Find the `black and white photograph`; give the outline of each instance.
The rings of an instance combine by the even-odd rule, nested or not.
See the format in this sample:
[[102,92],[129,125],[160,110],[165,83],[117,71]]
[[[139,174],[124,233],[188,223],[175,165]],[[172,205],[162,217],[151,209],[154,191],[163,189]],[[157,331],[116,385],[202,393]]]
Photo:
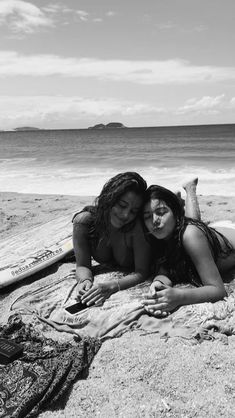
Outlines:
[[0,0],[0,418],[99,418],[231,418],[235,416],[235,55],[235,2],[231,0]]

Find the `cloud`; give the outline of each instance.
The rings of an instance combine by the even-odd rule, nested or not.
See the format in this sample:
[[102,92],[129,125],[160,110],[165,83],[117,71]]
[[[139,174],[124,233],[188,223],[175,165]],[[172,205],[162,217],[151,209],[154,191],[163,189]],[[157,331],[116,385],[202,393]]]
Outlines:
[[0,99],[0,128],[7,128],[25,125],[36,124],[40,126],[44,126],[45,122],[58,121],[58,125],[63,120],[71,121],[88,120],[96,117],[101,118],[103,117],[107,119],[113,115],[127,116],[140,115],[152,113],[160,113],[165,110],[147,104],[131,101],[106,98],[97,99],[93,98],[86,98],[74,96],[73,97],[53,96],[2,96]]
[[76,14],[78,15],[80,20],[85,21],[91,21],[95,23],[98,23],[103,22],[105,17],[107,18],[111,18],[116,15],[116,13],[112,11],[105,12],[103,17],[96,17],[98,16],[93,17],[87,12],[83,10],[76,10]]
[[104,14],[108,17],[112,17],[116,15],[116,12],[112,11],[109,11]]
[[102,20],[104,19],[100,18],[96,17],[98,18],[93,18],[92,21],[94,22],[98,22],[99,23],[104,21]]
[[235,79],[235,67],[198,66],[194,65],[187,61],[176,59],[161,61],[139,61],[117,60],[104,60],[93,58],[72,58],[46,54],[40,55],[25,55],[12,51],[0,51],[0,76],[4,77],[15,76],[31,76],[33,77],[56,76],[83,78],[93,78],[101,80],[106,80],[119,81],[147,85],[182,84],[213,83],[226,81]]
[[68,7],[63,5],[64,4],[55,3],[51,3],[47,5],[42,7],[42,10],[46,12],[47,13],[55,14],[74,13],[74,10]]
[[183,121],[189,121],[189,114],[191,123],[199,116],[210,116],[226,114],[233,114],[235,106],[235,97],[228,99],[225,95],[215,96],[207,96],[197,99],[193,98],[187,101],[184,106],[179,108],[169,107],[159,107],[152,104],[130,100],[118,100],[114,98],[89,98],[77,96],[66,97],[60,96],[0,96],[0,129],[11,129],[20,126],[35,126],[43,128],[55,126],[58,128],[65,126],[69,127],[74,126],[86,127],[95,121],[107,121],[111,119],[133,121],[138,124],[139,120],[149,120],[161,122],[163,124],[169,124],[169,119],[176,124]]
[[230,103],[231,107],[235,107],[235,97],[233,97],[232,99],[231,97]]
[[35,31],[39,28],[45,27],[49,27],[53,26],[53,20],[46,16],[44,12],[42,11],[36,6],[31,3],[25,1],[19,0],[2,0],[0,3],[0,25],[8,25],[11,30],[16,33],[22,32],[25,33],[31,33]]
[[85,11],[81,10],[77,10],[76,13],[82,21],[87,21],[89,16],[89,13]]
[[214,96],[215,97],[209,96],[205,96],[199,99],[193,98],[189,99],[184,106],[180,107],[177,111],[178,114],[186,114],[190,113],[205,114],[217,114],[222,110],[227,110],[231,109],[233,105],[232,101],[234,100],[232,98],[230,101],[226,98],[224,94],[220,94],[222,95]]
[[76,14],[79,16],[80,20],[84,21],[88,21],[89,20],[95,23],[103,22],[105,17],[110,18],[114,17],[116,14],[116,13],[112,11],[108,11],[104,13],[104,17],[100,17],[94,16],[96,17],[91,17],[90,13],[87,12],[83,10],[76,10]]
[[163,30],[169,30],[173,29],[177,27],[180,27],[174,23],[170,21],[166,21],[168,22],[156,23],[155,25],[158,29]]
[[191,33],[192,32],[202,32],[207,30],[208,29],[207,26],[201,24],[193,25],[195,26],[184,24],[184,26],[183,26],[177,23],[175,23],[171,21],[164,21],[166,22],[156,23],[155,22],[155,27],[160,30],[163,31],[172,30],[174,29],[178,31],[179,32]]

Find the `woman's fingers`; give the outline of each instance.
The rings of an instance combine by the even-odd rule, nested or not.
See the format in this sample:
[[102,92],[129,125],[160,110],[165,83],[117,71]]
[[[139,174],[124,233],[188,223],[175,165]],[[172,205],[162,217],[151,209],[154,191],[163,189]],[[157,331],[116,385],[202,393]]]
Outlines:
[[147,298],[142,300],[141,303],[144,305],[153,305],[157,303],[165,303],[165,299],[162,297],[153,297],[155,298],[151,297],[149,297]]
[[153,295],[152,295],[148,293],[149,294],[143,294],[142,297],[143,298],[142,303],[145,299],[149,300],[147,299],[153,299]]
[[98,289],[96,286],[93,286],[93,287],[86,291],[84,296],[87,297],[88,295],[88,297],[99,290]]
[[[89,296],[91,297],[85,301],[86,305],[89,306],[94,304],[100,299],[100,295],[98,294],[94,294],[93,296]],[[84,302],[83,300],[82,302]]]
[[152,308],[146,307],[145,306],[145,310],[152,315],[156,317],[160,317],[163,318],[168,316],[169,314],[170,313],[164,310],[156,309],[156,310],[151,307]]
[[148,304],[144,306],[146,308],[144,309],[149,309],[154,311],[159,310],[163,311],[167,311],[167,304],[165,303],[156,303],[156,301],[153,302],[155,303]]
[[88,302],[92,301],[92,299],[98,295],[100,295],[100,293],[99,289],[94,287],[84,294],[81,298],[82,303],[84,303],[88,304]]
[[162,311],[160,310],[155,310],[151,308],[147,307],[145,307],[145,310],[149,313],[155,316],[160,316]]
[[100,297],[100,298],[96,300],[95,305],[100,305],[104,303],[105,299],[104,297]]
[[83,288],[80,289],[79,288],[77,293],[80,298],[84,295],[86,294],[84,293],[88,292]]
[[77,284],[77,293],[78,297],[81,297],[82,296],[89,291],[89,290],[92,286],[92,282],[90,280],[86,280],[82,282]]
[[154,295],[158,292],[165,289],[167,287],[164,284],[158,281],[156,281],[152,283],[150,287],[150,292],[153,296]]
[[86,303],[88,306],[94,303],[99,303],[100,301],[103,302],[109,295],[107,289],[103,289],[103,287],[97,286],[99,287],[94,287],[87,292],[85,293],[87,294],[83,295],[81,299],[82,303]]

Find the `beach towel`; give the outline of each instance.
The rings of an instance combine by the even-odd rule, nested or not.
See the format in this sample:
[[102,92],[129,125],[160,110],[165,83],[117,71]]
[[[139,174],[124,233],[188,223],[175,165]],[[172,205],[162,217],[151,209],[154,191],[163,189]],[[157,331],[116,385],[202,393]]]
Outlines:
[[0,417],[10,417],[12,418],[36,416],[40,411],[48,407],[53,408],[57,400],[66,399],[66,395],[70,387],[77,379],[81,378],[88,367],[101,344],[98,340],[88,338],[83,340],[78,340],[72,344],[70,343],[59,343],[45,337],[35,330],[32,324],[24,324],[19,314],[13,314],[9,319],[7,325],[0,327],[0,338],[12,339],[23,347],[23,354],[20,358],[5,366],[0,366]]
[[[194,305],[182,306],[166,318],[156,318],[147,314],[141,303],[142,295],[149,290],[150,282],[145,282],[132,288],[115,293],[100,307],[91,307],[74,315],[65,312],[65,307],[76,302],[76,284],[74,264],[68,263],[60,266],[57,272],[41,280],[23,288],[11,295],[8,301],[8,313],[17,312],[24,316],[24,321],[28,321],[47,337],[60,340],[65,338],[65,340],[72,339],[75,334],[81,338],[87,337],[98,338],[102,341],[108,338],[118,337],[128,330],[140,329],[146,332],[158,332],[162,338],[178,337],[189,338],[207,338],[207,336],[222,334],[227,335],[235,335],[235,281],[225,284],[228,294],[224,300],[214,303],[206,303]],[[120,281],[125,274],[119,271],[106,271],[99,266],[94,266],[95,282],[105,281],[118,277]]]

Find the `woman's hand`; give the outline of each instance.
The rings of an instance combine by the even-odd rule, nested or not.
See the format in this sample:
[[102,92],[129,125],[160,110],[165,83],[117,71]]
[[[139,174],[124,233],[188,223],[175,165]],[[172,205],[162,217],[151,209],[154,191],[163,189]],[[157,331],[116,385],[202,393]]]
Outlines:
[[154,281],[151,285],[149,294],[145,295],[145,298],[142,302],[147,312],[148,312],[155,316],[166,316],[170,312],[180,305],[179,289],[168,286],[164,284],[159,281]]
[[172,283],[171,281],[166,275],[160,274],[155,277],[151,285],[149,290],[149,294],[154,296],[155,295],[157,291],[162,290],[168,287],[172,287]]
[[85,280],[80,283],[78,282],[76,289],[77,293],[77,298],[80,300],[83,295],[92,287],[92,281],[88,279],[86,280]]
[[118,289],[118,285],[116,281],[111,281],[107,283],[101,283],[91,287],[86,293],[83,294],[81,298],[81,302],[86,304],[89,306],[93,304],[97,305],[102,303],[111,296],[111,294],[115,293]]

